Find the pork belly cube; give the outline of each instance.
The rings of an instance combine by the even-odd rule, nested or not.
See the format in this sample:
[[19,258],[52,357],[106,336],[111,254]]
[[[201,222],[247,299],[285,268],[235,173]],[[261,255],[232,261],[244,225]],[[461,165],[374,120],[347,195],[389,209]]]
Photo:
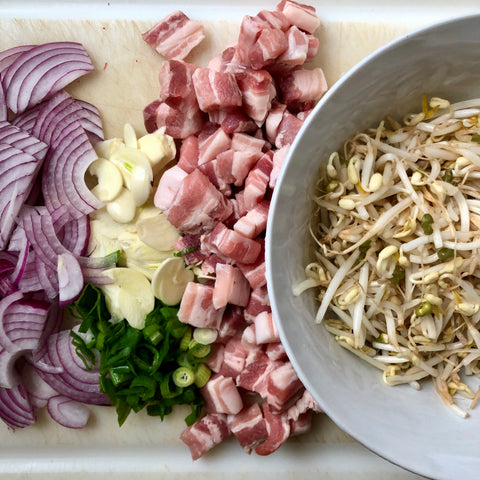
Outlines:
[[144,108],[143,112],[143,116],[144,124],[145,128],[148,133],[152,133],[156,131],[158,127],[157,126],[157,112],[158,108],[162,102],[158,98],[150,103]]
[[170,60],[164,62],[160,68],[159,73],[160,92],[159,96],[160,100],[164,101],[168,99],[184,99],[189,97],[194,100],[195,98],[193,87],[192,75],[198,67],[196,65],[179,60]]
[[276,10],[282,12],[287,18],[292,25],[295,25],[299,28],[309,33],[313,33],[320,24],[320,20],[316,14],[316,9],[311,6],[299,3],[293,0],[283,0],[276,6]]
[[[295,420],[289,419],[290,427],[290,436],[295,436],[300,435],[306,433],[311,430],[313,416],[313,412],[310,410],[302,414]],[[228,422],[228,416],[227,418],[227,424]]]
[[197,100],[201,110],[205,112],[219,109],[239,107],[242,105],[242,96],[233,74],[219,72],[206,68],[198,68],[193,75],[193,83]]
[[154,200],[155,206],[164,211],[168,210],[172,204],[181,186],[183,181],[188,175],[184,170],[177,165],[174,165],[165,171],[161,177],[155,194]]
[[181,433],[180,438],[187,446],[191,452],[192,460],[197,460],[215,446],[227,439],[231,433],[227,424],[227,417],[223,414],[210,413],[198,420],[192,425],[188,427]]
[[200,249],[200,237],[197,235],[187,234],[182,237],[175,243],[175,247],[177,251],[182,252],[186,251],[189,253],[182,253],[182,257],[187,265],[191,265],[202,261],[206,258],[207,254]]
[[257,138],[251,135],[243,133],[234,133],[232,136],[232,140],[231,147],[234,151],[254,153],[258,154],[258,159],[263,154],[263,150],[266,145],[266,141],[262,138]]
[[287,360],[287,356],[285,348],[283,344],[279,341],[277,342],[273,342],[269,343],[266,347],[265,352],[269,358],[273,361],[283,361]]
[[283,75],[277,79],[282,95],[283,102],[289,107],[310,102],[316,103],[324,94],[328,88],[324,73],[321,68],[316,68],[312,70],[302,69],[297,69],[293,70],[287,74]]
[[236,378],[236,385],[247,390],[258,393],[260,395],[264,398],[266,398],[268,393],[268,379],[272,372],[282,364],[277,362],[272,362],[265,353],[260,355],[256,355],[255,360],[249,362]]
[[284,145],[284,146],[276,150],[275,151],[272,159],[273,165],[269,181],[269,186],[272,190],[275,187],[277,180],[284,162],[289,150],[290,145]]
[[225,307],[228,303],[233,305],[242,306],[247,306],[250,294],[250,286],[247,280],[238,268],[229,264],[217,264],[216,269],[216,276],[213,297],[213,303],[216,309],[217,308]]
[[229,339],[225,344],[223,359],[223,364],[220,369],[219,373],[226,377],[230,377],[236,379],[239,374],[244,370],[248,353],[248,349],[242,342],[242,337],[237,334]]
[[199,143],[199,165],[209,162],[217,157],[221,153],[230,149],[231,145],[231,138],[225,132],[222,128],[217,128],[214,133],[203,139]]
[[256,238],[263,232],[266,230],[270,201],[264,200],[257,204],[233,225],[234,230],[249,238]]
[[202,23],[190,20],[182,11],[175,11],[156,24],[150,29],[142,35],[143,39],[159,53],[167,59],[184,59],[191,51],[196,46],[205,38]]
[[257,128],[257,124],[239,107],[235,108],[223,109],[209,111],[208,113],[210,121],[220,126],[225,133],[230,134],[241,132],[254,132]]
[[205,360],[205,364],[209,367],[212,372],[218,373],[223,365],[223,361],[225,346],[221,343],[217,342],[213,344],[213,350],[211,355]]
[[271,308],[267,290],[265,286],[263,286],[253,290],[250,295],[249,302],[244,310],[244,314],[245,320],[249,323],[253,323],[256,317],[259,313],[263,311],[267,311],[271,312]]
[[278,62],[283,66],[287,66],[294,67],[303,65],[307,60],[310,43],[307,34],[298,29],[295,25],[292,25],[286,33],[288,45],[287,50],[278,58]]
[[243,109],[247,115],[253,119],[259,126],[263,123],[271,107],[272,101],[275,97],[277,92],[271,74],[265,70],[254,70],[248,69],[243,72],[236,75],[236,79],[242,95]]
[[186,287],[184,294],[181,301],[178,313],[178,319],[182,322],[200,328],[219,328],[224,310],[224,308],[220,309],[216,309],[213,305],[213,287],[211,286],[194,282],[189,282]]
[[235,305],[227,305],[222,320],[221,324],[218,330],[218,342],[225,342],[240,332],[245,325],[245,319],[243,313],[243,308]]
[[243,402],[239,392],[231,377],[226,377],[220,374],[214,374],[209,380],[205,386],[200,389],[201,394],[205,401],[207,412],[212,413],[235,414],[239,412],[243,407]]
[[231,432],[233,433],[240,445],[246,452],[250,454],[254,448],[264,441],[268,436],[265,419],[263,417],[263,413],[258,403],[254,403],[254,404],[241,410],[240,412],[235,415],[227,415],[227,423]]
[[[296,116],[291,113],[286,109],[283,114],[282,119],[278,127],[277,134],[275,140],[275,146],[279,149],[283,148],[292,144],[296,136],[303,124],[303,121]],[[272,167],[273,170],[273,164]]]
[[239,263],[251,264],[256,261],[262,249],[262,245],[255,240],[250,239],[226,227],[223,223],[219,222],[211,232],[207,235],[208,239],[208,243],[212,245],[219,253],[230,259],[234,262]]
[[165,212],[168,220],[176,227],[185,233],[200,234],[213,228],[216,224],[229,218],[233,212],[233,207],[226,197],[220,192],[215,187],[203,173],[198,169],[187,175],[182,181],[178,191],[169,207]]
[[303,394],[304,388],[303,384],[299,379],[290,361],[287,361],[271,371],[267,381],[266,397],[267,401],[273,409],[280,411],[288,408]]
[[290,423],[286,415],[287,414],[274,412],[270,406],[266,403],[262,405],[264,420],[265,418],[268,435],[267,439],[261,444],[254,449],[256,453],[263,456],[270,455],[283,445],[290,436]]
[[285,104],[277,102],[274,102],[270,111],[265,121],[265,130],[267,139],[270,143],[274,144],[277,137],[278,131],[283,118],[285,112],[287,108]]
[[272,342],[280,342],[279,334],[274,321],[273,316],[271,312],[260,312],[256,317],[254,322],[255,326],[255,336],[257,344],[266,344]]
[[247,280],[251,288],[255,290],[266,285],[266,267],[264,251],[264,242],[262,238],[257,241],[261,242],[262,248],[262,253],[258,256],[257,261],[252,264],[237,264],[240,270]]
[[317,413],[323,412],[321,408],[308,391],[305,389],[301,397],[292,405],[288,408],[287,413],[288,418],[292,421],[296,421],[300,416],[309,411]]
[[287,31],[291,24],[289,20],[284,13],[278,10],[274,10],[272,11],[263,9],[255,17],[258,21],[262,22],[267,26],[279,29],[283,31]]
[[268,187],[270,176],[273,166],[273,151],[268,151],[260,158],[254,168],[249,173],[245,180],[244,197],[247,209],[252,209],[257,204],[261,202],[264,198]]
[[180,148],[178,161],[176,165],[187,173],[191,173],[197,168],[199,161],[199,146],[198,137],[194,135],[190,135],[184,139],[182,143]]

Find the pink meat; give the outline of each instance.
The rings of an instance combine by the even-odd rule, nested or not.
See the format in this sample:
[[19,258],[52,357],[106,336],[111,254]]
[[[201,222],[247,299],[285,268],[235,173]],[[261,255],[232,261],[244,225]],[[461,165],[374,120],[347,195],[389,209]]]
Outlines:
[[290,433],[290,423],[286,415],[284,414],[275,413],[268,404],[264,403],[263,406],[263,412],[267,428],[268,436],[267,440],[255,448],[255,452],[259,455],[265,456],[270,454],[277,450],[280,446],[284,444],[288,438]]
[[262,240],[262,252],[259,256],[256,262],[252,264],[237,264],[240,270],[247,280],[250,286],[253,290],[257,289],[266,285],[266,268],[264,252],[264,243]]
[[277,28],[264,28],[260,33],[256,41],[250,48],[248,52],[248,57],[249,63],[253,69],[258,70],[274,63],[288,48],[288,41],[284,32]]
[[244,370],[248,353],[248,350],[242,342],[241,336],[237,334],[229,339],[225,344],[223,359],[223,364],[220,369],[219,373],[226,377],[230,377],[236,379],[239,374]]
[[213,305],[213,287],[211,286],[194,282],[189,282],[183,295],[178,313],[178,319],[182,322],[196,327],[205,328],[219,328],[221,322],[224,309],[216,309]]
[[225,342],[237,334],[243,328],[245,324],[245,320],[243,312],[243,308],[235,305],[227,305],[223,316],[222,321],[218,330],[218,342]]
[[271,172],[273,167],[272,157],[273,159],[273,152],[269,151],[262,156],[255,166],[249,173],[245,181],[244,196],[246,208],[251,209],[257,204],[261,202],[264,198],[267,190]]
[[151,133],[157,130],[157,110],[161,103],[160,99],[156,99],[146,106],[143,111],[143,116],[145,128],[148,133]]
[[203,125],[204,121],[202,114],[197,104],[187,98],[185,99],[170,99],[165,102],[160,102],[156,104],[156,109],[152,115],[152,107],[149,107],[147,112],[144,112],[145,121],[151,128],[155,126],[152,131],[165,126],[165,133],[175,138],[183,139],[200,131]]
[[292,25],[295,25],[299,28],[309,33],[313,33],[320,24],[320,20],[316,14],[316,10],[314,7],[296,2],[293,0],[281,0],[281,2],[277,5],[276,10],[281,11],[288,19]]
[[307,55],[306,62],[310,62],[314,60],[318,52],[319,46],[319,39],[316,37],[312,35],[307,35],[308,39],[308,50]]
[[232,378],[233,377],[226,377],[220,374],[215,374],[210,379],[205,386],[200,389],[201,394],[205,401],[207,412],[210,413],[237,414],[243,407],[243,402],[239,392]]
[[255,335],[257,344],[267,344],[271,342],[280,342],[279,334],[274,321],[273,316],[271,312],[260,312],[255,318],[254,325],[255,323]]
[[180,438],[190,449],[192,460],[196,460],[201,457],[213,447],[227,439],[230,435],[230,431],[227,424],[227,417],[223,414],[210,413],[205,416],[187,428],[181,433]]
[[272,189],[276,186],[277,179],[289,150],[290,145],[285,145],[275,151],[272,159],[273,165],[272,170],[270,175],[269,186]]
[[233,226],[234,230],[248,238],[256,238],[263,232],[266,230],[270,201],[264,200],[255,205],[247,214],[241,217]]
[[231,148],[236,151],[246,152],[253,153],[258,153],[258,159],[261,155],[266,143],[263,138],[257,138],[247,134],[243,133],[234,133],[232,136]]
[[[309,410],[302,414],[295,420],[289,419],[290,427],[290,436],[295,436],[300,435],[306,433],[311,430],[313,415],[313,410]],[[227,420],[228,423],[228,417]]]
[[200,239],[198,235],[187,234],[182,237],[175,243],[175,247],[179,252],[183,252],[188,251],[188,253],[183,253],[182,257],[187,265],[191,265],[202,261],[206,258],[206,254],[200,250]]
[[215,343],[213,346],[213,351],[212,353],[205,362],[205,363],[213,372],[218,373],[222,367],[225,347],[222,343]]
[[246,114],[241,108],[233,108],[229,109],[223,109],[213,110],[208,113],[210,121],[220,126],[226,133],[231,134],[239,132],[251,132],[256,130],[257,126],[253,120],[249,117]]
[[265,353],[261,357],[257,357],[255,361],[248,363],[236,378],[236,385],[247,390],[255,392],[266,398],[268,394],[268,379],[274,370],[281,365],[277,362],[272,362]]
[[238,220],[247,213],[247,210],[245,206],[244,197],[243,191],[238,191],[235,195],[231,200],[233,207],[234,211],[233,216],[234,221]]
[[286,109],[283,115],[282,120],[278,128],[277,135],[275,139],[275,146],[279,149],[286,146],[290,146],[293,142],[298,132],[303,125],[303,121],[296,116],[291,113]]
[[248,453],[250,453],[268,437],[268,433],[262,411],[257,403],[255,403],[249,407],[245,408],[235,415],[228,415],[227,419],[227,423],[231,432],[234,434],[242,448]]
[[235,54],[236,50],[236,46],[230,46],[225,49],[218,55],[210,59],[207,66],[210,69],[223,73],[228,72],[233,73],[235,72],[230,71],[231,61]]
[[215,159],[203,164],[199,166],[199,170],[203,173],[218,190],[228,197],[232,192],[231,184],[236,180],[232,175],[232,169],[234,158],[234,152],[231,150],[227,150],[220,153]]
[[304,390],[304,386],[299,379],[291,363],[288,361],[273,370],[268,378],[266,400],[272,408],[278,410],[283,410],[289,407],[300,397]]
[[181,187],[183,181],[188,175],[179,165],[175,165],[165,171],[161,177],[155,194],[154,200],[155,206],[164,211],[168,210],[172,204],[177,194]]
[[276,89],[271,76],[266,70],[253,70],[249,69],[244,72],[236,75],[236,80],[242,95],[243,109],[248,116],[250,116],[259,126],[263,123],[271,106],[272,101],[276,95]]
[[248,302],[250,293],[250,286],[247,280],[238,268],[228,264],[217,264],[216,269],[216,276],[213,297],[213,303],[216,308],[226,307],[227,303],[239,306],[246,306]]
[[285,104],[274,102],[272,108],[269,112],[265,122],[266,138],[267,136],[268,141],[274,144],[277,137],[278,131],[287,107]]
[[207,112],[221,108],[229,108],[240,107],[242,104],[242,97],[234,76],[229,73],[224,73],[215,71],[208,68],[198,68],[193,75],[193,83],[198,103],[202,111]]
[[294,25],[292,25],[287,32],[287,39],[288,45],[287,49],[278,59],[281,65],[287,65],[291,67],[303,65],[307,60],[309,52],[309,37]]
[[261,151],[253,151],[246,150],[242,151],[234,151],[232,162],[231,172],[234,179],[233,183],[238,187],[242,186],[244,182],[251,170],[260,158],[262,155]]
[[163,62],[160,68],[159,74],[160,92],[159,98],[163,101],[170,99],[184,99],[188,97],[194,99],[192,75],[198,67],[196,65],[179,60],[171,60]]
[[283,12],[276,10],[272,11],[266,10],[261,10],[255,18],[263,23],[267,26],[274,27],[272,28],[277,28],[283,31],[287,31],[291,24],[290,22]]
[[250,323],[253,323],[255,318],[260,312],[265,311],[271,311],[270,301],[269,301],[267,289],[263,286],[252,290],[250,297],[249,302],[246,307],[244,312],[245,320]]
[[208,231],[219,222],[228,219],[233,212],[233,207],[221,192],[219,192],[206,176],[197,169],[183,178],[178,192],[173,201],[165,212],[168,220],[176,227],[185,233],[198,234]]
[[182,11],[176,11],[166,17],[161,21],[157,23],[150,29],[142,35],[145,42],[152,46],[155,50],[168,59],[182,59],[186,57],[194,47],[198,45],[204,38],[203,27],[201,23],[190,20]]
[[208,235],[208,242],[212,245],[223,255],[231,259],[235,262],[240,263],[250,264],[256,261],[261,251],[262,247],[260,243],[254,240],[248,238],[226,227],[223,223],[219,222],[215,227]]
[[317,413],[321,412],[323,410],[321,408],[308,391],[305,389],[302,396],[291,406],[287,409],[287,415],[290,420],[295,421],[302,415],[310,410]]
[[179,156],[177,166],[183,169],[186,173],[191,173],[195,170],[198,165],[199,161],[199,152],[198,137],[194,135],[190,135],[184,139],[180,148]]
[[312,70],[302,69],[296,69],[282,76],[277,80],[282,93],[283,100],[288,107],[298,104],[302,104],[310,102],[317,102],[324,94],[328,88],[322,68],[316,68]]
[[218,128],[214,133],[206,138],[199,141],[199,165],[204,164],[216,158],[218,154],[225,151],[230,149],[231,143],[231,138],[225,132],[222,128]]
[[270,360],[275,361],[282,361],[287,360],[287,356],[286,353],[285,348],[281,342],[271,342],[273,343],[269,343],[266,347],[265,352],[270,359]]

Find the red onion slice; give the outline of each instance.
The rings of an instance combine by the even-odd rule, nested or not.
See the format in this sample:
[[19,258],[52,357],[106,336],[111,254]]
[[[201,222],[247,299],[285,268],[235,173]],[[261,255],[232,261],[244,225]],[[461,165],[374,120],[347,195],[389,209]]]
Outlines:
[[34,47],[20,54],[4,72],[2,82],[6,91],[6,99],[8,107],[15,113],[20,113],[39,103],[62,89],[74,80],[93,70],[93,65],[87,53],[81,44],[73,42],[53,42]]
[[17,126],[3,120],[0,124],[0,143],[6,143],[33,156],[42,162],[48,150],[48,145],[38,139]]
[[50,398],[58,395],[58,393],[39,376],[36,369],[30,363],[25,363],[21,369],[22,384],[26,391],[34,408],[42,408],[46,406],[49,399]]
[[35,417],[32,405],[25,390],[21,384],[11,388],[0,388],[0,416],[7,425],[13,429],[26,427],[35,423]]
[[72,400],[64,395],[59,395],[52,397],[48,400],[47,407],[48,412],[52,419],[64,427],[77,429],[82,428],[87,424],[90,414],[90,410],[84,405]]
[[58,261],[57,268],[59,287],[59,300],[60,306],[65,306],[75,301],[80,295],[83,289],[84,283],[84,279],[82,271],[82,268],[77,259],[72,253],[65,253],[58,256]]
[[34,45],[23,45],[17,46],[0,52],[0,79],[2,78],[4,73],[11,64],[23,53],[32,49]]
[[6,101],[6,97],[4,88],[2,84],[0,82],[0,120],[5,121],[7,120],[8,116],[8,107]]

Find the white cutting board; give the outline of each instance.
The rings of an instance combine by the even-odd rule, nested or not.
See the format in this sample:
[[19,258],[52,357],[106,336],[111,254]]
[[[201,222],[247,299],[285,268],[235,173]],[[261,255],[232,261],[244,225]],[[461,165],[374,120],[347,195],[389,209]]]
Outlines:
[[[110,473],[117,479],[181,478],[238,480],[260,474],[267,479],[319,478],[336,480],[353,479],[357,480],[410,479],[420,478],[383,460],[366,450],[340,430],[324,415],[317,416],[311,433],[291,439],[273,455],[267,457],[247,456],[232,439],[195,463],[191,462],[188,450],[178,438],[184,426],[183,418],[188,411],[181,409],[164,421],[141,414],[130,416],[122,428],[118,428],[113,408],[92,408],[92,417],[87,427],[79,431],[66,429],[55,424],[45,414],[41,414],[36,426],[12,432],[0,424],[0,478],[64,479],[79,479],[90,473],[102,478]],[[69,87],[72,95],[97,105],[103,118],[106,137],[121,136],[124,123],[131,123],[139,135],[144,133],[142,109],[158,95],[158,70],[163,59],[142,41],[141,33],[173,10],[180,8],[193,18],[203,20],[207,39],[186,60],[202,65],[237,38],[240,19],[247,14],[254,15],[262,8],[273,8],[276,3],[268,0],[260,4],[251,0],[241,2],[193,1],[183,5],[166,2],[89,2],[72,1],[67,4],[30,1],[17,2],[0,0],[0,50],[21,44],[68,40],[83,42],[97,70]],[[434,16],[427,2],[419,6],[411,0],[402,3],[401,10],[395,2],[337,0],[334,7],[323,1],[313,2],[323,22],[317,33],[320,40],[320,52],[314,65],[323,67],[330,86],[351,67],[374,50],[400,35],[438,19],[470,12],[474,2],[458,2],[454,8],[435,1]]]

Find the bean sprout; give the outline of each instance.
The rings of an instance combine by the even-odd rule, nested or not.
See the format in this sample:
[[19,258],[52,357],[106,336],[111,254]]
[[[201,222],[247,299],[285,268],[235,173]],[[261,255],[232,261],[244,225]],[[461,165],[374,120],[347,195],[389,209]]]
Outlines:
[[315,260],[306,267],[306,278],[294,290],[297,295],[313,288],[320,303],[316,316],[316,323],[322,322],[340,345],[380,370],[387,385],[409,384],[417,390],[425,378],[431,378],[440,397],[450,410],[462,417],[470,415],[457,401],[460,396],[470,399],[472,409],[480,395],[480,388],[474,393],[461,377],[480,374],[480,98],[451,105],[446,99],[432,98],[429,103],[424,98],[422,112],[406,116],[401,124],[388,116],[378,127],[356,135],[345,143],[343,150],[330,156],[325,176],[319,179],[318,194],[313,198],[316,208],[309,228],[316,245]]

